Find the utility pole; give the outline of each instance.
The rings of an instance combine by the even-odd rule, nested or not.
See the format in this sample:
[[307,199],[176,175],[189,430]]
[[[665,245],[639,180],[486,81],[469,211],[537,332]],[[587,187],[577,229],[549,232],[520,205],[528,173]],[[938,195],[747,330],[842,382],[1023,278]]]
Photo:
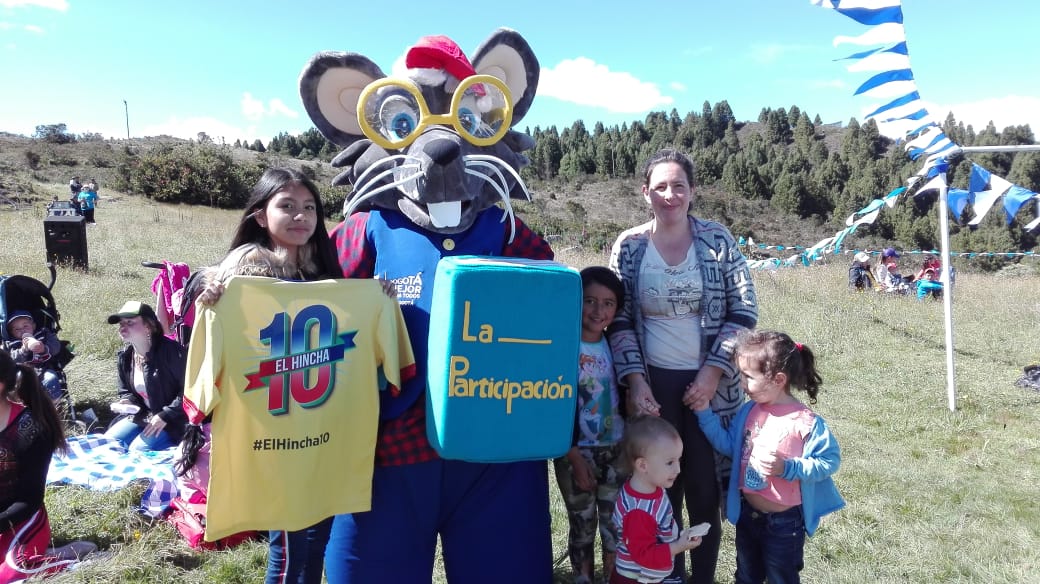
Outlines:
[[124,101],[124,108],[126,116],[127,139],[130,140],[130,130],[129,126],[128,107],[127,102],[124,98],[123,103]]

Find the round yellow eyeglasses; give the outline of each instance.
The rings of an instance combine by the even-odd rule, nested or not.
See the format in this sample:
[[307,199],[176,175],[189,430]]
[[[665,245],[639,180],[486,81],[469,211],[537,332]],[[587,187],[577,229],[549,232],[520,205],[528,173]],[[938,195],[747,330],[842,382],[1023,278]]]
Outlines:
[[509,131],[513,113],[512,100],[508,87],[498,78],[488,75],[475,75],[463,80],[453,93],[449,112],[445,114],[433,114],[418,87],[409,80],[385,78],[370,83],[362,92],[357,105],[358,120],[364,135],[383,148],[397,150],[407,147],[430,125],[450,125],[468,142],[477,146],[488,146],[497,142]]

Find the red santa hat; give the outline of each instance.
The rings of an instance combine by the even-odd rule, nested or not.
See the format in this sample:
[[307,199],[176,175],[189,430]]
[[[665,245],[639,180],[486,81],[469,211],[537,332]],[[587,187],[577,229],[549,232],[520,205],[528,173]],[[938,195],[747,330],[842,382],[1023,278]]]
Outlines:
[[437,35],[423,37],[412,47],[408,49],[405,58],[405,65],[410,69],[434,69],[443,70],[460,80],[477,74],[466,56],[456,43],[446,36]]

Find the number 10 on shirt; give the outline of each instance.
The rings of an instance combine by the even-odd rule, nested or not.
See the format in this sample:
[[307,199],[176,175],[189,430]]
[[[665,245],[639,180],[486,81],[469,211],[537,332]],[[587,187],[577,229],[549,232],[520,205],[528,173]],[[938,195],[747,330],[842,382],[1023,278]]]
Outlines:
[[337,335],[337,320],[331,309],[323,305],[310,305],[297,312],[295,318],[285,311],[274,315],[270,324],[259,331],[259,341],[269,347],[269,358],[261,362],[258,371],[245,375],[250,382],[244,391],[268,388],[268,412],[274,416],[289,413],[290,399],[304,408],[318,407],[329,398],[335,385],[335,370],[337,362],[343,360],[346,351],[355,348],[354,339],[356,330]]

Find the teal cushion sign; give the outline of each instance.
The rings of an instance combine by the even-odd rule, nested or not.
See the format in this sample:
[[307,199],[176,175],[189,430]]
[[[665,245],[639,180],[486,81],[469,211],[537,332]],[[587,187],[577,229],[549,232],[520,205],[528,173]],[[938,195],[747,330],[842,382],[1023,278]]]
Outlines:
[[427,436],[442,458],[482,462],[501,462],[551,458],[564,454],[571,446],[576,402],[582,285],[577,271],[554,261],[457,255],[439,260],[432,300],[428,359]]

